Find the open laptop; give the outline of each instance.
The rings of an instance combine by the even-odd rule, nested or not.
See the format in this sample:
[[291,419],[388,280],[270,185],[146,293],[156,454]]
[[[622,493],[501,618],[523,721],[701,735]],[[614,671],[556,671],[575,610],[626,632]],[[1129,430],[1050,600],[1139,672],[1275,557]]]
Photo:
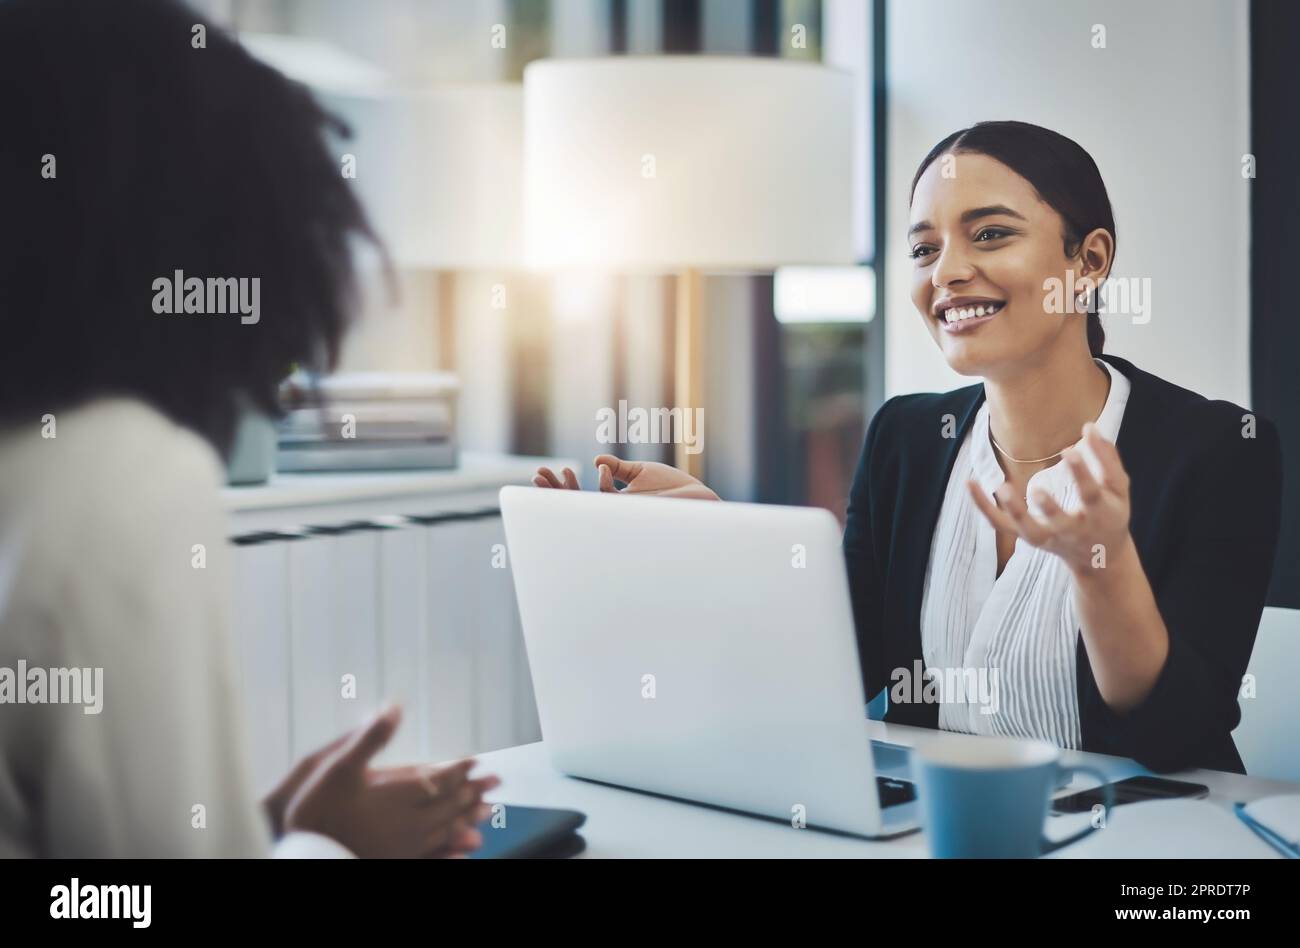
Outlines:
[[543,735],[557,769],[570,775],[755,814],[792,823],[871,837],[899,835],[917,828],[920,814],[911,783],[877,776],[870,740],[839,525],[826,510],[506,486],[499,497]]

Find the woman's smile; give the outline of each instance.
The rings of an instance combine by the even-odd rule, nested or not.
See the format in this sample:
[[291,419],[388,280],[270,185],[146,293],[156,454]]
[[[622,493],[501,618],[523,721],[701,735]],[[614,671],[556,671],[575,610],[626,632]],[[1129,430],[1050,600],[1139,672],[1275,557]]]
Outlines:
[[1004,301],[981,297],[956,297],[939,303],[935,307],[935,317],[943,331],[952,334],[964,333],[972,331],[988,322],[1004,309],[1006,305]]

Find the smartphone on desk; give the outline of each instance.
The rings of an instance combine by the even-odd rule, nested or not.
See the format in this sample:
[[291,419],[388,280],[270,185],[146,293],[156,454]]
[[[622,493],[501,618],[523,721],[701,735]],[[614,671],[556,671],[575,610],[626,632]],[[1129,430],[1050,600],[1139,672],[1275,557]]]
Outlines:
[[[1136,776],[1112,784],[1115,796],[1114,805],[1164,799],[1191,798],[1200,798],[1208,795],[1208,788],[1204,785],[1150,776]],[[1052,801],[1051,808],[1053,813],[1062,814],[1089,812],[1097,805],[1105,803],[1101,787],[1094,787]]]
[[483,837],[483,845],[468,857],[474,859],[542,858],[567,858],[585,850],[585,840],[576,832],[586,820],[585,814],[572,810],[499,804],[493,804],[493,815],[480,823],[477,828]]

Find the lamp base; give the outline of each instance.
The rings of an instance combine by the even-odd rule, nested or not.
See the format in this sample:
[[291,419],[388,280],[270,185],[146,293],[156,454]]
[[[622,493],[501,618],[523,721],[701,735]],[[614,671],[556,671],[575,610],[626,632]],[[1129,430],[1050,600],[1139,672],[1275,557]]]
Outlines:
[[[674,401],[683,414],[703,407],[704,395],[703,357],[706,338],[703,314],[703,279],[699,269],[689,268],[680,272],[677,277],[674,348],[675,352]],[[702,452],[688,453],[684,438],[678,437],[674,447],[674,465],[694,477],[702,479],[703,467],[703,456]]]

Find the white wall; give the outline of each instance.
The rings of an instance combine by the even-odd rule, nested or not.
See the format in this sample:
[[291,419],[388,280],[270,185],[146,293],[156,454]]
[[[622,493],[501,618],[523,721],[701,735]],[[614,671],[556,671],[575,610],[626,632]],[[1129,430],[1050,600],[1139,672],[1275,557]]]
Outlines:
[[296,34],[327,39],[354,54],[382,66],[387,71],[417,87],[446,83],[493,81],[504,78],[508,60],[501,49],[492,46],[492,30],[495,25],[510,23],[505,0],[474,0],[468,3],[451,0],[383,0],[379,2],[358,2],[354,0],[295,0],[289,7],[290,30]]
[[[1093,155],[1106,183],[1117,220],[1118,254],[1112,276],[1151,279],[1151,319],[1143,326],[1117,316],[1106,321],[1107,351],[1128,358],[1140,367],[1206,395],[1249,405],[1249,182],[1241,178],[1241,156],[1248,151],[1248,4],[1239,0],[1091,0],[1087,3],[1048,3],[1041,0],[890,0],[887,10],[889,125],[887,236],[888,255],[886,393],[947,389],[971,382],[947,369],[909,298],[910,262],[905,239],[911,177],[931,147],[951,132],[982,120],[1017,119],[1049,127],[1075,140]],[[1092,25],[1105,25],[1107,49],[1092,48]]]

